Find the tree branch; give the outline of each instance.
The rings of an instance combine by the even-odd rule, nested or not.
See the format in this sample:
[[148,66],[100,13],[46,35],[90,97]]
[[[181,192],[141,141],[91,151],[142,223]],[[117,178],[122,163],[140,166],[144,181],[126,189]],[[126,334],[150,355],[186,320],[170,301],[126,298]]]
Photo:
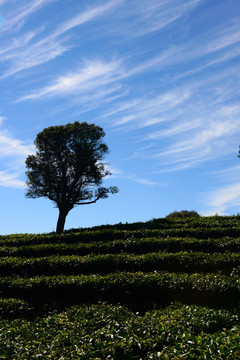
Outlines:
[[79,203],[80,202],[75,202],[75,205],[81,205],[90,204],[94,203],[102,197],[102,194],[100,195],[94,200],[87,202],[81,202]]

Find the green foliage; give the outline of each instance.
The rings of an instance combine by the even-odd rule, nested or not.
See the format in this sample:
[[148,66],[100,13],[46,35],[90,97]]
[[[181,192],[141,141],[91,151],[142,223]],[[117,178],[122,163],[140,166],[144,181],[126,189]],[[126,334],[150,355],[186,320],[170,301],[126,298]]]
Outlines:
[[145,223],[123,224],[102,226],[94,228],[73,230],[62,234],[17,234],[9,236],[0,236],[0,359],[24,360],[29,359],[49,359],[53,360],[84,359],[137,360],[144,359],[240,359],[239,329],[240,279],[240,216],[190,217],[170,219],[154,219]]
[[7,359],[78,359],[94,360],[99,359],[121,360],[158,359],[198,358],[205,359],[239,359],[239,318],[226,311],[192,306],[184,306],[177,304],[163,310],[152,311],[142,315],[132,313],[127,309],[118,305],[98,304],[76,308],[71,308],[59,314],[55,313],[50,314],[42,319],[37,319],[31,322],[24,320],[15,320],[10,322],[2,321],[0,339],[0,357]]
[[197,218],[201,216],[195,211],[194,210],[188,211],[190,210],[183,210],[181,211],[175,211],[167,215],[165,218],[169,220],[181,219],[192,218]]
[[152,307],[154,303],[159,306],[168,304],[175,300],[195,304],[227,308],[233,308],[238,306],[240,295],[239,277],[230,276],[226,276],[218,274],[201,274],[197,273],[193,274],[160,272],[138,272],[134,273],[126,272],[121,272],[104,275],[99,275],[95,274],[87,275],[70,275],[38,276],[29,278],[25,278],[16,276],[0,278],[0,290],[3,296],[19,297],[32,304],[39,305],[47,303],[51,305],[58,304],[62,307],[71,304],[78,304],[86,302],[107,301],[116,303],[120,302],[124,304],[128,304],[131,308],[141,309]]
[[[41,257],[53,255],[77,255],[82,256],[92,254],[118,254],[123,252],[127,253],[144,254],[161,251],[174,253],[182,251],[185,252],[205,252],[210,254],[219,252],[222,253],[227,251],[236,252],[240,252],[240,238],[225,237],[204,239],[199,239],[191,237],[157,237],[147,238],[149,237],[138,238],[138,234],[129,233],[121,234],[125,238],[118,239],[120,232],[114,234],[107,233],[98,237],[96,233],[92,233],[92,237],[83,236],[65,237],[55,238],[57,237],[34,237],[16,238],[11,237],[7,240],[0,241],[0,257]],[[106,239],[103,242],[102,238]]]
[[174,272],[185,272],[189,273],[200,272],[204,273],[220,271],[226,274],[230,274],[233,268],[239,267],[240,259],[240,254],[228,252],[222,253],[213,253],[211,254],[199,252],[190,253],[186,252],[171,253],[163,252],[141,254],[143,255],[128,254],[123,252],[120,254],[91,254],[83,256],[71,255],[55,255],[37,258],[0,257],[0,272],[2,276],[7,275],[15,274],[26,277],[38,275],[52,275],[61,274],[70,275],[89,274],[93,273],[104,274],[120,271],[127,271],[131,272],[144,271],[160,271],[164,270]]
[[10,298],[0,298],[0,319],[2,318],[6,318],[10,319],[14,318],[30,316],[32,314],[33,310],[32,306],[31,306],[26,302],[22,300],[18,299]]

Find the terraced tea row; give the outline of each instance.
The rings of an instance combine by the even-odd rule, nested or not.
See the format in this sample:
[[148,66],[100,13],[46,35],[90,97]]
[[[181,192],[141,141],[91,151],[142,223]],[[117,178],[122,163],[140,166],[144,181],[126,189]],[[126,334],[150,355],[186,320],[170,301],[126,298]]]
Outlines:
[[172,253],[181,251],[214,253],[230,251],[233,252],[240,252],[240,237],[234,238],[228,237],[213,239],[214,238],[204,239],[178,237],[156,238],[137,238],[131,237],[126,239],[103,241],[81,242],[67,243],[60,238],[59,237],[59,242],[55,243],[24,245],[13,246],[12,243],[10,247],[7,244],[3,245],[0,241],[0,257],[14,256],[18,257],[38,257],[58,254],[59,255],[77,255],[82,256],[92,254],[117,254],[122,252],[127,253],[143,254],[151,252],[156,252],[163,251]]
[[149,237],[161,238],[174,237],[188,237],[200,239],[207,239],[212,238],[214,239],[225,236],[230,237],[240,237],[240,226],[236,227],[221,227],[201,228],[203,227],[195,228],[186,228],[154,229],[130,230],[123,230],[125,231],[111,229],[99,231],[86,231],[75,233],[67,233],[60,235],[53,234],[39,235],[29,235],[25,234],[6,236],[0,236],[0,242],[1,246],[16,247],[25,245],[46,244],[53,244],[62,242],[71,243],[87,243],[99,241],[111,241],[119,239],[123,240],[130,239],[139,239]]
[[217,274],[205,274],[167,273],[161,272],[149,273],[139,272],[135,273],[123,272],[101,276],[94,274],[90,275],[70,276],[63,275],[49,276],[40,276],[29,278],[23,278],[16,276],[0,278],[0,290],[2,297],[9,297],[22,299],[36,306],[44,304],[52,305],[57,304],[63,306],[87,302],[106,301],[113,303],[119,302],[130,306],[134,308],[146,308],[151,307],[155,304],[157,306],[162,306],[176,300],[191,304],[195,304],[226,308],[235,308],[239,306],[240,292],[240,277],[235,277],[225,276]]
[[211,254],[198,252],[191,253],[187,252],[173,253],[159,252],[157,253],[148,253],[143,255],[139,255],[123,253],[120,254],[88,255],[80,257],[75,255],[61,256],[57,255],[53,256],[34,258],[4,257],[0,258],[0,272],[1,276],[16,274],[20,276],[28,277],[38,275],[54,275],[58,274],[73,275],[96,273],[99,274],[105,274],[120,271],[127,271],[131,272],[144,271],[159,271],[184,272],[191,273],[198,272],[207,273],[220,271],[228,275],[240,268],[240,254],[228,252],[224,253],[215,253]]

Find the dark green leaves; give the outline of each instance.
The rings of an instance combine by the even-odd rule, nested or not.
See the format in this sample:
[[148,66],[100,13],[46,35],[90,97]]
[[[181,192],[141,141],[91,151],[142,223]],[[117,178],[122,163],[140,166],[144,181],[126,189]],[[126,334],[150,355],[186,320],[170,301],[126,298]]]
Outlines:
[[139,223],[100,227],[96,229],[84,229],[59,235],[53,234],[32,235],[24,234],[0,237],[0,315],[0,359],[24,360],[28,359],[73,360],[82,359],[138,360],[156,359],[207,359],[234,360],[240,358],[239,325],[240,280],[239,273],[239,254],[240,246],[238,217],[223,217],[201,218],[193,219],[177,219],[169,223],[156,220],[145,223]]
[[59,314],[55,313],[50,314],[44,318],[29,322],[25,320],[15,320],[10,322],[2,321],[0,337],[0,357],[7,359],[87,359],[110,359],[114,360],[135,359],[168,359],[179,358],[188,359],[192,358],[211,359],[237,359],[239,355],[239,320],[237,316],[222,310],[213,310],[206,308],[176,304],[166,309],[150,312],[143,315],[136,314],[119,305],[99,304],[77,308],[71,308]]

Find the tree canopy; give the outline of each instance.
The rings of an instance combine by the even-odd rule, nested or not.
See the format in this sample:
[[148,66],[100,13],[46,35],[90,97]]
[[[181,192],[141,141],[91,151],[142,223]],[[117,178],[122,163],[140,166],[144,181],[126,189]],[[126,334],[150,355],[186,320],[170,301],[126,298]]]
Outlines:
[[91,204],[103,198],[107,198],[110,193],[114,194],[118,192],[117,187],[113,186],[107,188],[102,186],[102,179],[111,174],[103,160],[108,151],[108,146],[102,141],[105,134],[102,128],[95,125],[84,122],[75,122],[57,126],[52,126],[45,129],[37,135],[34,143],[37,150],[35,155],[29,155],[26,160],[26,164],[27,170],[26,174],[28,179],[26,183],[28,187],[26,197],[33,198],[46,197],[53,201],[59,210],[59,215],[56,230],[57,233],[61,233],[64,229],[65,219],[70,210],[76,205],[80,205]]

